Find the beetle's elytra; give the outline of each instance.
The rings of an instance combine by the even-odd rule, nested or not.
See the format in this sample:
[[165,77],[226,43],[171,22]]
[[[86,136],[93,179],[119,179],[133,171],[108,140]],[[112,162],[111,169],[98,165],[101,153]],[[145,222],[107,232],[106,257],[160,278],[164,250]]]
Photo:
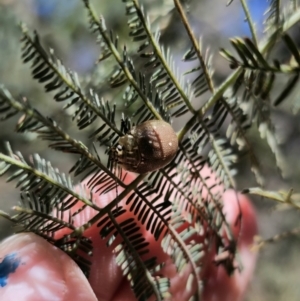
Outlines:
[[125,136],[120,137],[117,146],[111,150],[112,152],[112,159],[124,169],[130,171],[142,174],[157,170],[165,166],[175,157],[178,147],[178,139],[175,132],[169,123],[159,120],[150,120],[133,127]]

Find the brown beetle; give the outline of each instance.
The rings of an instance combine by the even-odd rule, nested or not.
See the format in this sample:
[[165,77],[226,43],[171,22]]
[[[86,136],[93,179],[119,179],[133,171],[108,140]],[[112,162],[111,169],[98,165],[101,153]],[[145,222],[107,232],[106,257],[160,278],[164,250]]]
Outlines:
[[116,147],[111,149],[111,157],[113,161],[120,165],[123,169],[141,174],[151,172],[159,169],[165,166],[175,157],[178,147],[178,139],[175,132],[169,123],[159,120],[150,120],[131,128],[125,136],[120,137]]

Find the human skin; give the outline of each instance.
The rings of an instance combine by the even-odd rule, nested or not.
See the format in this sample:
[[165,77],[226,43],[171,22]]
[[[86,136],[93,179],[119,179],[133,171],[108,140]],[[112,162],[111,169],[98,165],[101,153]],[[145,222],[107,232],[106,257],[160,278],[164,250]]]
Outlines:
[[[88,281],[75,263],[64,253],[36,235],[29,233],[17,234],[6,239],[0,245],[0,299],[4,301],[16,300],[21,301],[72,301],[76,300],[95,301],[132,301],[136,300],[125,277],[115,262],[115,256],[110,248],[106,248],[106,241],[99,237],[99,227],[91,226],[84,234],[93,240],[93,253],[91,271]],[[222,265],[216,266],[214,248],[210,249],[202,259],[202,270],[200,276],[203,282],[203,294],[201,300],[206,301],[238,301],[243,299],[248,285],[252,277],[257,255],[250,250],[254,237],[257,233],[257,224],[255,212],[248,198],[244,195],[238,195],[239,206],[235,191],[229,190],[223,194],[223,210],[235,236],[238,240],[238,251],[243,267],[242,271],[237,270],[229,277]],[[171,279],[171,286],[172,300],[177,301],[189,300],[196,286],[193,286],[191,291],[186,291],[186,281],[191,271],[189,265],[180,275],[176,270],[170,258],[163,252],[159,246],[160,241],[155,241],[153,237],[145,228],[141,227],[141,231],[150,243],[149,248],[151,255],[156,256],[159,262],[167,263],[162,271],[163,275]],[[103,207],[115,198],[116,191],[112,190],[107,195],[98,197],[94,194],[95,201],[99,207]],[[83,223],[96,213],[89,209],[82,212],[75,223]],[[134,217],[133,213],[129,211],[122,217],[124,219]],[[5,271],[7,261],[9,261],[10,273],[6,276]],[[236,223],[238,216],[242,214],[241,224]],[[128,182],[133,179],[134,175],[129,174]],[[61,231],[56,237],[63,235],[66,231]],[[73,207],[72,211],[78,209]],[[3,281],[1,286],[1,276]]]

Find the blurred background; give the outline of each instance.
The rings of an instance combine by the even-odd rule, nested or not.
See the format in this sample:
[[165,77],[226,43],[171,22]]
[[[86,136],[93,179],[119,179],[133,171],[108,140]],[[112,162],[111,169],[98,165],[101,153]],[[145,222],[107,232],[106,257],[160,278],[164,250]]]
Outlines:
[[[31,78],[29,66],[21,63],[20,42],[21,33],[18,24],[22,21],[28,25],[29,29],[38,31],[44,46],[52,48],[65,65],[78,73],[87,86],[92,86],[107,100],[119,103],[119,114],[126,109],[122,105],[120,92],[109,90],[106,80],[107,70],[95,64],[100,53],[94,37],[89,31],[87,15],[80,0],[61,1],[57,0],[0,0],[0,80],[15,96],[24,95],[44,114],[54,118],[69,133],[89,145],[87,138],[89,132],[85,131],[78,132],[69,119],[70,112],[61,111],[61,105],[53,101],[50,94],[44,94],[42,86]],[[300,266],[298,259],[300,243],[297,236],[291,236],[283,240],[267,246],[261,250],[255,275],[247,296],[247,300],[299,300],[300,292],[299,280]],[[214,55],[215,78],[216,84],[220,84],[230,72],[227,62],[217,53],[220,48],[230,48],[229,38],[236,36],[249,36],[249,30],[239,1],[234,1],[231,6],[226,7],[226,1],[214,0],[198,0],[189,2],[189,16],[194,32],[199,36],[203,36],[203,46],[209,48]],[[295,90],[288,101],[272,112],[273,121],[280,147],[285,157],[288,172],[283,180],[276,167],[274,158],[265,141],[261,140],[256,130],[250,130],[250,137],[257,154],[259,154],[263,174],[266,179],[266,188],[272,190],[287,190],[292,187],[299,193],[300,167],[300,125],[299,118],[291,113],[299,89]],[[180,59],[189,45],[182,26],[176,15],[167,12],[173,1],[148,0],[143,2],[151,18],[156,22],[162,21],[165,29],[162,39],[163,43],[170,47],[180,70],[186,70],[187,66]],[[35,139],[33,135],[16,135],[14,129],[17,118],[0,124],[0,151],[4,150],[4,141],[10,141],[13,150],[20,150],[25,158],[34,153],[38,153],[49,160],[62,171],[67,172],[75,161],[70,155],[56,153],[47,148],[47,144]],[[277,208],[274,202],[257,198],[253,200],[258,212],[260,235],[266,238],[299,226],[299,213],[288,208]],[[120,37],[120,45],[130,44],[126,25],[127,19],[124,13],[124,5],[121,0],[112,0],[108,1],[93,1],[99,14],[104,16],[108,27],[113,29]],[[5,178],[0,178],[0,187],[1,191],[0,210],[8,211],[18,202],[19,194],[12,183],[5,183]],[[268,0],[248,0],[250,11],[255,22],[259,38],[263,36],[264,13],[268,4]],[[257,186],[252,175],[249,171],[249,164],[246,159],[240,158],[239,166],[238,189]],[[12,233],[11,225],[0,219],[0,239]],[[289,59],[284,48],[280,44],[275,51],[277,57],[284,61]],[[297,24],[289,33],[299,42],[299,26]],[[282,87],[286,79],[279,79],[278,88]],[[153,17],[158,13],[163,16],[157,20]],[[180,128],[180,122],[174,124],[175,128]],[[282,1],[283,5],[291,1]]]

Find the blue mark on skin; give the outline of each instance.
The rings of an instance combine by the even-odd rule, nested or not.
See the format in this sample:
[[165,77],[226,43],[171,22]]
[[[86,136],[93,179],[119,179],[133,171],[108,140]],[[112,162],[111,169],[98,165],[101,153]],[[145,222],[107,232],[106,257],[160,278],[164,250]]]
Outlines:
[[0,287],[3,287],[7,285],[9,274],[14,273],[19,266],[20,264],[20,259],[18,258],[17,257],[16,253],[11,253],[13,254],[6,255],[0,264]]

